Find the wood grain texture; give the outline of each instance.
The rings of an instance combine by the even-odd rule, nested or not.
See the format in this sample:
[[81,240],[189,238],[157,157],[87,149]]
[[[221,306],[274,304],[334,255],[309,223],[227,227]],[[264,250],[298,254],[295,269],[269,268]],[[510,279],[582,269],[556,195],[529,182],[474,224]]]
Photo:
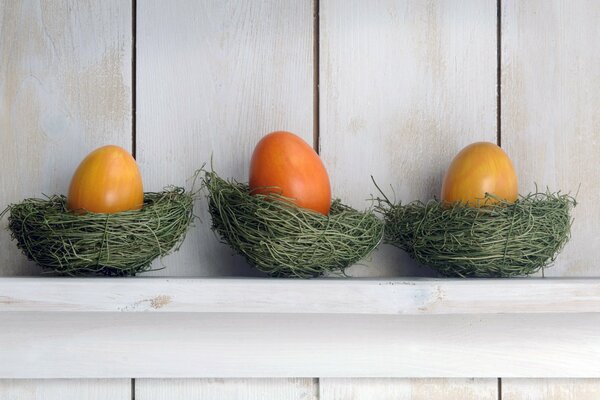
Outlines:
[[304,378],[305,379],[153,379],[140,379],[136,381],[136,400],[202,400],[206,399],[231,400],[318,400],[318,386],[316,380]]
[[600,398],[600,379],[502,379],[502,400],[596,400]]
[[597,165],[600,143],[598,139],[600,130],[600,91],[594,89],[600,85],[600,24],[600,3],[593,0],[539,0],[529,1],[507,0],[502,2],[502,145],[513,159],[521,182],[520,191],[526,193],[535,190],[534,182],[543,190],[548,186],[551,190],[576,193],[580,184],[572,239],[558,258],[555,267],[545,269],[546,276],[600,276],[600,270],[594,262],[600,257],[599,214],[596,207],[600,202],[600,175]]
[[[369,1],[324,0],[320,2],[320,75],[321,155],[330,173],[334,195],[359,208],[366,208],[371,194],[377,194],[371,179],[371,174],[388,195],[400,201],[427,200],[439,195],[443,173],[456,153],[467,144],[477,141],[496,141],[496,2],[492,0],[442,1],[379,0]],[[353,275],[433,275],[432,271],[415,265],[399,250],[384,246],[365,266],[356,266],[348,272]]]
[[348,379],[326,379],[320,379],[319,385],[320,389],[320,400],[498,400],[498,390],[497,379]]
[[[269,131],[288,130],[296,133],[312,144],[313,131],[313,23],[311,2],[278,0],[251,2],[240,0],[216,2],[199,2],[190,0],[164,1],[156,0],[138,3],[137,24],[137,154],[147,188],[157,191],[169,183],[191,187],[189,179],[205,162],[212,163],[221,176],[246,181],[251,153],[258,140]],[[232,257],[232,249],[220,243],[210,229],[210,221],[204,196],[196,204],[195,212],[202,219],[190,231],[181,250],[162,261],[168,268],[157,273],[161,275],[196,276],[257,275],[240,257]]]
[[[118,0],[101,1],[86,0],[82,1],[0,1],[0,147],[2,151],[2,171],[0,175],[0,208],[28,197],[40,197],[44,194],[65,193],[76,166],[87,153],[99,146],[111,143],[131,149],[131,2]],[[22,256],[10,238],[5,219],[1,221],[0,238],[0,275],[22,275],[38,273],[39,269]]]
[[576,378],[597,376],[600,369],[600,314],[466,315],[387,316],[377,315],[277,314],[99,313],[30,313],[9,312],[0,314],[0,378],[250,378],[347,377],[446,378],[547,377]]
[[0,398],[4,400],[131,400],[131,379],[126,379],[106,380],[92,379],[78,380],[68,379],[46,380],[33,380],[29,379],[21,380],[0,380]]
[[314,314],[413,315],[446,315],[475,314],[600,313],[600,279],[550,279],[487,280],[426,279],[422,278],[407,280],[357,280],[330,279],[314,280],[253,279],[126,278],[122,279],[108,278],[98,279],[74,278],[34,278],[10,277],[0,279],[0,313],[24,312],[77,313],[119,312],[130,313],[150,312],[167,313],[199,313],[290,314]]

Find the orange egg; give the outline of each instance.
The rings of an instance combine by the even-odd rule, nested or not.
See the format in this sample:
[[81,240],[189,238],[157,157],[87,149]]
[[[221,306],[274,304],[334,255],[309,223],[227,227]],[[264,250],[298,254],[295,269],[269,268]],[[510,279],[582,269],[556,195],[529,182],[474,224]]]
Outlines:
[[92,151],[80,164],[72,177],[67,198],[67,207],[74,211],[89,211],[99,213],[115,213],[130,210],[139,210],[143,204],[143,188],[141,175],[135,159],[123,148],[113,145],[108,145]]
[[[486,192],[509,202],[514,202],[518,195],[518,180],[512,162],[505,152],[495,144],[487,142],[478,142],[470,145],[461,150],[452,161],[445,175],[442,186],[441,201],[448,203],[461,202],[466,203],[470,206],[482,205]],[[493,199],[488,202],[495,202]]]
[[294,203],[300,207],[310,209],[325,215],[329,213],[331,202],[331,193],[329,177],[323,164],[315,150],[299,137],[289,132],[280,131],[269,134],[259,141],[251,157],[249,184],[252,194],[262,194],[277,193],[292,199]]

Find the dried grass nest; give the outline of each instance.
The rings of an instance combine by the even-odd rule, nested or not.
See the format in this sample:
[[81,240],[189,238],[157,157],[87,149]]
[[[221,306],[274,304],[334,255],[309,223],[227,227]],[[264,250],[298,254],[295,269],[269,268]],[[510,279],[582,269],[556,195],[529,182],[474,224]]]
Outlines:
[[312,278],[328,272],[343,273],[344,269],[362,259],[378,246],[383,237],[383,222],[370,210],[361,212],[343,204],[338,200],[333,201],[328,216],[294,206],[290,200],[276,194],[262,195],[251,195],[247,184],[220,178],[214,171],[204,171],[203,184],[208,193],[209,212],[212,218],[212,227],[219,235],[224,243],[228,244],[256,268],[272,276],[283,277]]
[[129,276],[149,270],[152,261],[169,253],[180,245],[193,218],[194,193],[189,193],[179,187],[170,187],[161,192],[145,193],[143,206],[141,210],[110,214],[94,213],[76,214],[67,209],[65,196],[54,195],[45,199],[27,199],[17,204],[9,205],[0,216],[9,213],[8,221],[12,237],[25,255],[43,268],[45,272],[53,272],[62,275],[94,275]]
[[[458,203],[448,207],[435,200],[424,203],[417,201],[405,205],[394,204],[385,197],[378,200],[377,211],[383,215],[386,225],[385,242],[403,249],[415,260],[436,270],[443,276],[454,277],[509,277],[533,274],[541,268],[551,264],[570,237],[570,229],[572,224],[571,211],[576,204],[575,198],[566,194],[545,192],[521,196],[515,203],[508,203],[487,195],[479,209]],[[499,202],[490,202],[491,197]]]

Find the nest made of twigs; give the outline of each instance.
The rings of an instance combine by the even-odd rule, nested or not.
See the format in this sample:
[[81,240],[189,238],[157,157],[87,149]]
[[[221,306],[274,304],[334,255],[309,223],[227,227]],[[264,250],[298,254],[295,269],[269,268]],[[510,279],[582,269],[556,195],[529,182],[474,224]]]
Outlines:
[[550,265],[569,239],[572,220],[570,213],[576,202],[570,195],[547,192],[521,196],[515,203],[508,203],[495,198],[492,202],[489,194],[480,207],[471,207],[459,203],[449,206],[435,200],[425,203],[418,201],[404,205],[391,203],[387,198],[379,200],[379,204],[376,208],[384,217],[386,225],[385,241],[404,250],[420,263],[433,268],[444,276],[465,277],[507,277],[527,275],[537,272],[540,268]]
[[9,212],[9,228],[17,245],[27,257],[37,263],[47,272],[53,272],[63,275],[103,275],[126,276],[149,270],[152,261],[169,253],[181,243],[193,217],[194,193],[187,193],[183,188],[173,187],[157,193],[145,193],[143,209],[109,214],[87,212],[83,214],[73,213],[67,209],[65,196],[54,195],[45,199],[27,199],[20,203],[9,205],[2,214]]
[[290,200],[276,194],[262,195],[251,195],[248,185],[220,178],[214,171],[205,171],[203,183],[208,193],[209,209],[212,219],[212,227],[220,236],[222,240],[247,259],[249,263],[258,269],[272,276],[308,278],[318,276],[328,272],[343,273],[344,269],[367,256],[381,242],[383,235],[383,222],[370,211],[361,212],[343,204],[338,200],[333,201],[330,212],[328,216],[294,206]]

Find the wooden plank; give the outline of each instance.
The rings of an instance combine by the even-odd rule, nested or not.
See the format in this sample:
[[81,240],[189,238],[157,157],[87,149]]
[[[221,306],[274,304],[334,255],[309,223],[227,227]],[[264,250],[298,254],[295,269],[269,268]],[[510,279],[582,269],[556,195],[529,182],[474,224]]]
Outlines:
[[[438,1],[385,0],[373,2],[338,0],[320,1],[320,78],[321,154],[331,176],[334,195],[359,208],[365,208],[370,194],[377,194],[370,176],[392,197],[390,186],[394,187],[396,200],[406,202],[439,196],[442,176],[454,155],[464,146],[475,141],[496,141],[496,0]],[[418,267],[399,250],[383,246],[371,261],[348,270],[351,275],[397,276],[402,275],[433,275],[431,271],[423,267]]]
[[[116,0],[101,1],[85,0],[76,2],[56,1],[0,1],[0,133],[3,172],[0,176],[0,207],[31,197],[40,197],[44,194],[65,193],[76,166],[87,153],[99,146],[111,143],[131,149],[131,2]],[[38,273],[39,269],[25,259],[10,240],[5,218],[1,223],[0,236],[0,275],[21,275]]]
[[319,384],[320,390],[320,400],[442,400],[498,400],[498,388],[497,379],[384,379],[353,379],[349,378],[341,379],[325,379],[320,380]]
[[136,400],[192,400],[196,399],[201,400],[207,399],[234,400],[242,399],[247,400],[318,400],[318,386],[315,379],[303,379],[142,379],[136,380]]
[[379,316],[370,315],[284,314],[47,313],[0,313],[0,360],[0,378],[159,378],[252,378],[371,377],[425,378],[558,377],[565,378],[598,377],[600,369],[600,314],[594,314]]
[[[111,143],[131,149],[131,3],[117,0],[99,2],[91,1],[68,2],[64,1],[0,2],[0,110],[0,143],[3,171],[0,175],[0,205],[17,202],[27,197],[39,197],[43,194],[65,193],[75,168],[84,155],[96,147]],[[131,399],[130,379],[114,380],[0,380],[0,399],[124,399]],[[25,260],[9,237],[4,220],[0,232],[0,275],[20,275],[36,273],[40,270]]]
[[502,400],[595,400],[600,398],[600,379],[502,379]]
[[28,278],[10,277],[0,279],[0,313],[11,312],[120,312],[131,313],[148,312],[171,313],[321,314],[422,315],[574,313],[600,313],[600,281],[596,279],[532,279],[494,280],[421,279],[395,280],[358,280],[330,279],[313,280],[251,279],[121,278]]
[[593,0],[568,1],[564,0],[537,0],[531,1],[505,0],[502,4],[502,145],[512,157],[520,177],[522,194],[534,190],[536,182],[542,191],[548,186],[552,190],[576,193],[580,185],[572,239],[558,259],[555,266],[545,270],[546,276],[600,276],[600,270],[591,263],[600,257],[600,236],[597,228],[600,222],[597,206],[600,202],[600,174],[596,165],[600,144],[597,139],[600,128],[600,91],[589,89],[600,85],[600,27],[597,22],[600,18],[600,3]]
[[[138,3],[137,28],[137,154],[147,189],[158,190],[169,184],[191,187],[189,179],[205,162],[211,163],[222,176],[246,181],[251,153],[258,140],[268,132],[276,130],[291,130],[312,144],[313,108],[313,28],[312,5],[310,1],[295,2],[276,0],[258,2],[238,0],[207,2],[188,0],[169,1],[153,0]],[[179,252],[155,264],[156,268],[167,266],[159,275],[196,276],[258,274],[239,257],[232,257],[232,250],[219,242],[211,230],[205,197],[196,202],[195,212],[202,219],[189,232],[185,243]]]
[[132,398],[131,393],[131,379],[126,379],[104,380],[90,379],[80,380],[68,379],[46,380],[34,379],[19,380],[13,379],[11,380],[0,380],[0,397],[4,400],[104,400],[108,399],[115,400],[129,400]]

